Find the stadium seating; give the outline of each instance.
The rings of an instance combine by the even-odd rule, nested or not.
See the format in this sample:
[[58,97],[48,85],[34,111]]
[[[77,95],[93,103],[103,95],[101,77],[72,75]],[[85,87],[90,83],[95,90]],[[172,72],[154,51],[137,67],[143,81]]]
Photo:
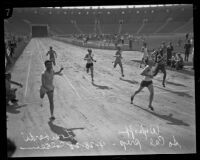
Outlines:
[[[81,31],[84,34],[99,32],[106,34],[114,34],[118,33],[119,29],[119,22],[123,20],[122,24],[121,33],[129,33],[134,34],[138,32],[138,29],[140,34],[149,34],[157,32],[160,33],[172,33],[176,32],[181,33],[189,32],[193,31],[193,21],[191,20],[193,16],[193,8],[190,6],[173,6],[169,7],[159,7],[142,8],[112,9],[108,10],[104,9],[95,9],[97,10],[87,9],[82,10],[80,9],[72,9],[68,10],[62,9],[61,10],[45,8],[29,9],[15,9],[12,17],[5,23],[5,27],[7,31],[18,34],[26,35],[30,34],[30,24],[48,24],[50,27],[51,33],[62,34],[80,34]],[[95,22],[99,21],[99,26]],[[144,19],[146,20],[143,26]],[[168,21],[170,17],[171,21]],[[75,22],[76,24],[72,23]]]

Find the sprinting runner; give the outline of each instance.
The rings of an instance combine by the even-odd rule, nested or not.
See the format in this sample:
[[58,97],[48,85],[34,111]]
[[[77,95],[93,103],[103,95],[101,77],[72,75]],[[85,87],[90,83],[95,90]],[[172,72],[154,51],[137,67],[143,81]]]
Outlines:
[[56,57],[57,59],[57,55],[55,51],[54,51],[52,46],[50,46],[50,50],[47,52],[46,56],[50,55],[50,59],[49,60],[53,62],[54,66],[56,65],[55,60]]
[[164,75],[163,74],[163,79],[162,83],[163,87],[165,87],[165,83],[166,75],[167,74],[166,71],[165,67],[166,63],[166,54],[165,57],[162,50],[158,51],[156,50],[154,54],[156,55],[155,63],[156,63],[155,69],[153,75],[154,76],[156,76],[158,73],[160,69],[162,71]]
[[6,104],[7,106],[10,100],[12,103],[17,103],[18,101],[16,98],[16,94],[17,88],[11,88],[11,84],[14,84],[21,87],[22,89],[23,85],[17,82],[11,80],[11,73],[8,73],[6,74],[5,75],[6,92]]
[[116,57],[114,64],[114,69],[118,63],[121,69],[122,78],[123,76],[124,78],[123,67],[121,60],[122,58],[121,51],[122,53],[121,48],[121,47],[118,46],[117,49],[117,51],[114,57]]
[[141,65],[144,64],[145,64],[145,67],[147,65],[148,61],[148,54],[147,43],[145,42],[143,42],[143,45],[141,51],[143,52],[143,56],[140,64],[140,68],[142,68]]
[[137,94],[145,87],[147,87],[150,93],[149,102],[148,108],[149,107],[153,112],[154,108],[152,107],[152,103],[154,95],[154,90],[152,78],[153,78],[153,70],[152,72],[153,61],[151,60],[150,59],[148,63],[141,73],[142,76],[145,76],[143,80],[142,80],[139,88],[134,93],[131,97],[131,104],[133,104],[133,100],[136,94]]
[[40,90],[40,98],[43,99],[46,93],[47,95],[49,100],[50,106],[50,111],[51,115],[50,119],[53,120],[55,119],[53,112],[54,114],[54,102],[53,98],[54,88],[53,81],[54,75],[59,75],[63,69],[62,67],[60,70],[61,71],[56,72],[53,70],[52,65],[52,61],[48,60],[46,60],[44,64],[45,64],[46,69],[44,73],[42,74],[41,78],[42,84]]
[[87,60],[86,67],[86,72],[89,73],[89,68],[91,72],[92,83],[94,81],[93,76],[94,78],[93,74],[93,70],[94,70],[93,66],[93,62],[95,62],[97,61],[93,59],[93,55],[92,54],[91,55],[92,51],[91,49],[88,49],[88,54],[85,55],[84,60]]

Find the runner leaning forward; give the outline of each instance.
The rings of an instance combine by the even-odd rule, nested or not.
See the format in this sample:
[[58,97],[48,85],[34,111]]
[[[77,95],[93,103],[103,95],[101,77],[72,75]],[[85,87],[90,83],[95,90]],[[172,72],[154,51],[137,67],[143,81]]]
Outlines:
[[84,60],[87,60],[86,67],[86,72],[89,73],[89,68],[91,72],[92,83],[94,81],[93,76],[93,70],[94,70],[93,66],[93,62],[95,62],[97,61],[93,59],[93,55],[92,54],[91,55],[92,51],[91,49],[88,49],[88,54],[85,55]]
[[133,104],[133,100],[136,94],[137,94],[142,91],[143,88],[146,87],[147,87],[150,93],[149,100],[149,104],[148,106],[153,112],[154,108],[152,107],[152,103],[154,95],[154,90],[152,78],[153,78],[153,69],[152,71],[153,61],[151,60],[149,60],[148,63],[141,73],[142,76],[144,76],[144,78],[141,82],[140,86],[134,93],[131,97],[131,104]]

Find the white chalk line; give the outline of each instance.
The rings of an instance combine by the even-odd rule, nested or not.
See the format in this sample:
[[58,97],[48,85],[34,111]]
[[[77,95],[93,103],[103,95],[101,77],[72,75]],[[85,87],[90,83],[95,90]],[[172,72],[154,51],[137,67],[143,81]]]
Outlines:
[[32,51],[31,53],[29,63],[27,76],[26,81],[26,85],[24,95],[25,98],[27,94],[28,80],[29,82],[30,69],[32,58]]
[[75,93],[79,98],[80,99],[82,99],[78,92],[77,91],[68,78],[64,73],[63,75],[64,79],[66,80],[71,87]]

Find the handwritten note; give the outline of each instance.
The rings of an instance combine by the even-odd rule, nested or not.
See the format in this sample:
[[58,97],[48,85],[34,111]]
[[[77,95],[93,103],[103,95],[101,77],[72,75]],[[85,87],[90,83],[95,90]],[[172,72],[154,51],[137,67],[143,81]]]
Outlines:
[[[158,125],[154,125],[146,126],[142,124],[135,124],[137,125],[132,125],[124,126],[124,128],[123,129],[118,131],[119,138],[119,142],[115,144],[112,145],[117,147],[121,146],[124,151],[126,151],[129,149],[137,149],[142,152],[143,146],[143,145],[147,146],[148,145],[151,147],[160,149],[160,147],[166,147],[170,149],[182,149],[181,145],[178,141],[177,137],[174,136],[176,135],[167,135],[168,137],[167,138],[162,135],[160,129]],[[88,150],[97,148],[104,149],[105,145],[110,145],[104,141],[100,140],[93,142],[94,141],[80,143],[80,142],[73,143],[69,141],[65,141],[65,139],[69,139],[73,140],[74,137],[70,136],[66,137],[63,135],[55,135],[51,136],[46,133],[39,135],[33,135],[31,132],[27,133],[21,132],[21,134],[23,138],[26,143],[36,143],[37,144],[37,146],[27,147],[21,147],[19,148],[24,150],[27,149],[31,150],[32,149],[38,150],[39,149],[59,149],[65,147],[67,147],[72,150],[77,149],[84,149]],[[41,143],[37,143],[35,142],[39,142]]]
[[81,148],[89,150],[90,149],[97,147],[103,149],[103,148],[106,144],[105,142],[100,140],[101,141],[93,142],[85,142],[81,143],[77,142],[76,144],[73,144],[69,142],[65,141],[59,141],[60,137],[64,138],[62,139],[69,138],[74,138],[70,136],[68,137],[63,136],[65,135],[61,135],[49,136],[49,135],[45,133],[44,135],[35,136],[31,133],[26,134],[22,132],[21,133],[25,142],[35,142],[39,141],[41,144],[40,146],[28,147],[20,147],[20,149],[26,150],[30,150],[35,149],[33,150],[44,149],[56,149],[62,148],[66,146],[70,148],[72,150]]
[[[167,143],[164,137],[160,133],[160,129],[158,125],[151,125],[148,127],[143,126],[145,125],[140,124],[135,126],[130,125],[125,127],[125,130],[121,131],[118,132],[119,135],[121,135],[125,136],[124,140],[120,140],[119,142],[120,144],[124,149],[126,151],[128,146],[138,146],[141,151],[142,149],[142,144],[140,140],[143,136],[145,140],[151,147],[158,147],[165,146]],[[169,148],[175,147],[179,147],[181,150],[181,146],[175,138],[174,134],[173,136],[173,140],[168,143],[169,144]]]

